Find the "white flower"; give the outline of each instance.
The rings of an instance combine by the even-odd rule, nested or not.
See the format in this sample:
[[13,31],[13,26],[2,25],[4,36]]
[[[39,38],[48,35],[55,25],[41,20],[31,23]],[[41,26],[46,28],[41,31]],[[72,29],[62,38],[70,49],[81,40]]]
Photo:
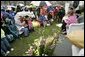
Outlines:
[[28,51],[24,52],[27,53],[28,53]]

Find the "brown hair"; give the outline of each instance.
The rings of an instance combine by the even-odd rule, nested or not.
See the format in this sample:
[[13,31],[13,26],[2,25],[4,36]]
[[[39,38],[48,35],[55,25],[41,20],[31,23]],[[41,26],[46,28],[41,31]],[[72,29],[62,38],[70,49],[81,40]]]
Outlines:
[[70,7],[69,10],[71,10],[67,13],[71,16],[72,15],[74,15],[75,11],[74,13],[74,8]]

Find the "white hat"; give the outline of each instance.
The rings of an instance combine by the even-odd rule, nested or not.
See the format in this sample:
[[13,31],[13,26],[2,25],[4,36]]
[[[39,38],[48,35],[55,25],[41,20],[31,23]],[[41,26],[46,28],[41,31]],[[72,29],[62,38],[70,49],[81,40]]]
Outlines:
[[7,10],[12,10],[12,8],[10,7],[8,7]]

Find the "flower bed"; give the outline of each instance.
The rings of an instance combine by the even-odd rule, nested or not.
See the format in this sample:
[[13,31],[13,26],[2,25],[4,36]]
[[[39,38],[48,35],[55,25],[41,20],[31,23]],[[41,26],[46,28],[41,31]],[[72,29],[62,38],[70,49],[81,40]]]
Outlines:
[[49,36],[46,38],[43,36],[42,35],[39,39],[35,39],[34,41],[35,42],[31,44],[29,49],[28,49],[26,54],[24,55],[29,56],[51,56],[55,47],[55,45],[57,41],[58,40],[57,35],[55,32],[53,36]]

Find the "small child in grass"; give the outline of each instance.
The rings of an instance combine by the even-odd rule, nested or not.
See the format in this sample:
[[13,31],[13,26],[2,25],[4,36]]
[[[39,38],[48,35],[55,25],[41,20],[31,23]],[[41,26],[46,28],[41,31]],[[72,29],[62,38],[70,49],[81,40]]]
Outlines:
[[28,25],[29,32],[33,32],[34,30],[31,17],[27,16],[25,16],[26,20],[26,24]]

